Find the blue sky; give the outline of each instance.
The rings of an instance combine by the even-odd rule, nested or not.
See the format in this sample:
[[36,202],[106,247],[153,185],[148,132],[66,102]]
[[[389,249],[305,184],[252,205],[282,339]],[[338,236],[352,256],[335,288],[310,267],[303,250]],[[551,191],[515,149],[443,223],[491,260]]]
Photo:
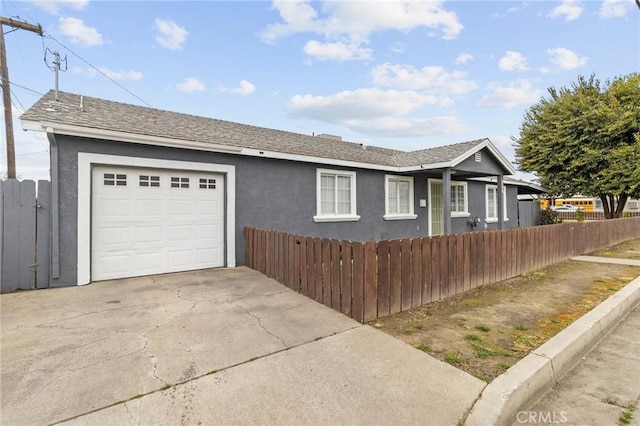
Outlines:
[[[595,74],[601,80],[640,71],[640,13],[633,0],[580,1],[344,1],[322,2],[292,1],[174,1],[0,0],[1,15],[41,24],[46,37],[4,27],[13,100],[18,178],[48,179],[48,144],[43,134],[22,131],[18,115],[54,86],[54,76],[43,61],[45,48],[67,56],[67,71],[60,74],[60,90],[96,97],[157,108],[308,134],[328,133],[342,136],[345,140],[405,150],[417,149],[489,137],[509,159],[514,160],[510,136],[517,136],[525,110],[539,100],[550,86],[567,86],[580,75]],[[6,174],[6,154],[3,146],[0,155],[0,175]]]

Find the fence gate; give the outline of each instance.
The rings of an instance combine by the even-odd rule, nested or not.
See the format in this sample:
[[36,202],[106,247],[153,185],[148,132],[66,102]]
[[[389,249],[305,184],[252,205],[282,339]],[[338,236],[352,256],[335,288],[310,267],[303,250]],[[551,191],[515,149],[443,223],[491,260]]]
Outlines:
[[36,182],[29,180],[20,181],[13,179],[0,181],[0,287],[1,293],[7,293],[20,289],[49,288],[50,219],[50,182],[42,180],[38,181],[36,194]]

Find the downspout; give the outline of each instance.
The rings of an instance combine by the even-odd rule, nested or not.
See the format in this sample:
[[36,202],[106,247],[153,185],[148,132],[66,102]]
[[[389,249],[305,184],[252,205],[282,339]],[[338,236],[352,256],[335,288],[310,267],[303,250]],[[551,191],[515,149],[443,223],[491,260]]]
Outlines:
[[503,175],[497,175],[497,191],[496,198],[498,218],[498,229],[504,229],[504,222],[505,214],[504,209],[505,205],[504,200],[504,188]]
[[59,279],[60,275],[59,236],[59,184],[58,178],[59,172],[58,149],[57,140],[49,127],[46,134],[50,144],[50,163],[51,185],[51,266],[50,279]]
[[448,235],[452,233],[451,206],[451,168],[446,168],[443,172],[443,211],[444,209],[443,227],[444,235]]

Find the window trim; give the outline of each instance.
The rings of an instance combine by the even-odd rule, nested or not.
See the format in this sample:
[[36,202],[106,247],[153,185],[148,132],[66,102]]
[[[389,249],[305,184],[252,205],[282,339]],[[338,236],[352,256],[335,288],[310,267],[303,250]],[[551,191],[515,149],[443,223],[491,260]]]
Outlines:
[[[385,174],[385,213],[382,218],[385,220],[410,220],[418,218],[416,213],[415,215],[414,186],[414,177],[410,176],[394,175]],[[390,180],[400,181],[409,183],[409,213],[390,213],[389,196],[389,184]]]
[[[356,194],[356,172],[354,171],[335,170],[331,169],[318,168],[316,171],[316,214],[313,218],[313,221],[317,223],[326,222],[337,222],[358,221],[361,217],[357,215]],[[321,211],[321,179],[323,175],[342,176],[349,177],[351,182],[350,193],[351,214],[323,214]]]
[[[485,187],[485,221],[488,223],[498,223],[497,210],[495,217],[490,217],[488,209],[489,209],[489,199],[488,201],[489,190],[496,190],[496,198],[497,196],[497,185],[493,185],[487,184]],[[503,221],[505,222],[509,221],[507,209],[507,190],[506,186],[503,186],[503,209],[504,217]]]
[[[465,211],[463,212],[459,212],[451,211],[451,218],[466,218],[471,216],[469,211],[468,192],[468,182],[464,181],[451,181],[451,186],[459,185],[464,187]],[[443,179],[429,178],[429,181],[438,182],[443,183]],[[430,193],[429,198],[430,200]]]
[[452,181],[450,186],[462,186],[464,189],[464,204],[465,210],[461,212],[451,210],[451,218],[460,217],[469,217],[470,215],[469,209],[468,194],[468,183],[460,181]]

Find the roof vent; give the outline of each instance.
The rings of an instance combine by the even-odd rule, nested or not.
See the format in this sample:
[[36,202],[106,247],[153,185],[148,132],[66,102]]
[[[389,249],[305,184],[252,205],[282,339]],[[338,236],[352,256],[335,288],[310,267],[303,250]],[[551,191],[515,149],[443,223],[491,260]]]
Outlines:
[[337,135],[327,134],[323,134],[325,133],[316,135],[318,137],[339,141],[342,141],[342,137]]
[[480,163],[482,160],[481,152],[479,151],[475,153],[475,162],[476,162]]

